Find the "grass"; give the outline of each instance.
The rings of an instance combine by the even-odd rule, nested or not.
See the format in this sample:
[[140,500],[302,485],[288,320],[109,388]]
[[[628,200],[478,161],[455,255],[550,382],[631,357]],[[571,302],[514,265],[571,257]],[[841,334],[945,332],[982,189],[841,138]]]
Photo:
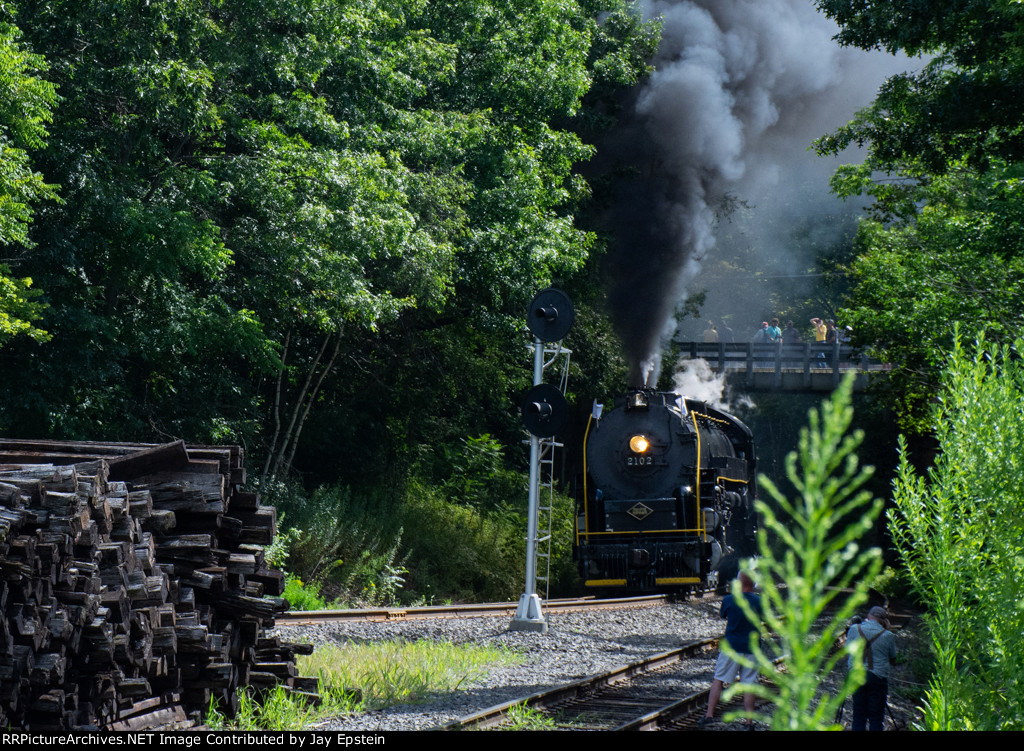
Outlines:
[[516,705],[510,708],[506,716],[506,722],[501,725],[500,730],[553,730],[558,726],[555,719],[533,708],[520,705]]
[[488,667],[494,664],[513,664],[520,658],[510,650],[478,645],[455,645],[450,643],[422,640],[414,642],[347,643],[341,646],[328,646],[320,648],[312,655],[300,658],[299,666],[301,674],[318,676],[324,685],[361,692],[365,709],[376,709],[395,704],[420,701],[431,693],[456,691],[484,675]]
[[234,718],[227,718],[216,706],[210,706],[205,723],[215,730],[304,730],[330,717],[381,708],[396,704],[420,702],[430,694],[456,691],[483,676],[489,666],[496,664],[513,664],[522,659],[512,650],[476,645],[460,645],[422,640],[415,642],[348,643],[321,647],[310,656],[299,656],[299,674],[319,677],[321,702],[316,706],[296,697],[282,687],[266,692],[257,702],[251,692],[244,690],[239,694],[239,711]]
[[359,711],[360,703],[353,692],[346,692],[321,685],[320,702],[315,704],[297,697],[281,685],[256,698],[255,692],[243,688],[239,693],[239,710],[235,717],[228,718],[212,703],[204,723],[213,730],[302,730],[325,718]]

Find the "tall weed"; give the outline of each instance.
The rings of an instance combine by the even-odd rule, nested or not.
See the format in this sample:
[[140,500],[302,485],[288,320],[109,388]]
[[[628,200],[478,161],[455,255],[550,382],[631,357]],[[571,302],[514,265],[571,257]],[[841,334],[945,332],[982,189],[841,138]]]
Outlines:
[[[760,557],[746,564],[762,592],[763,620],[774,637],[762,645],[755,643],[753,661],[736,654],[725,641],[722,649],[744,663],[753,663],[772,680],[772,685],[733,684],[725,693],[726,698],[750,691],[774,705],[771,716],[741,713],[732,714],[768,722],[774,730],[810,730],[839,729],[834,718],[843,701],[864,682],[864,669],[858,654],[864,643],[858,639],[850,647],[856,657],[836,696],[821,691],[822,681],[851,653],[831,651],[850,617],[866,602],[868,588],[882,567],[879,549],[862,549],[858,544],[881,512],[882,502],[863,489],[873,469],[859,466],[856,452],[864,437],[860,430],[850,436],[852,377],[847,377],[828,402],[809,412],[809,426],[801,431],[798,449],[787,456],[785,472],[800,496],[790,501],[763,475],[760,480],[779,510],[760,500],[757,505],[764,523],[758,537]],[[758,621],[740,591],[739,581],[733,581],[733,594],[750,619]],[[777,673],[772,660],[783,656],[786,672]],[[844,600],[838,590],[848,588],[854,593]],[[775,545],[769,545],[769,533],[775,537]]]
[[1024,482],[1024,369],[1017,355],[1024,345],[1019,339],[1013,349],[986,345],[982,338],[971,353],[965,349],[958,335],[950,357],[934,423],[940,451],[933,467],[924,474],[912,467],[902,440],[900,447],[901,462],[894,489],[894,510],[889,514],[890,528],[912,585],[927,608],[926,621],[935,658],[935,670],[925,699],[923,728],[931,730],[1024,730]]

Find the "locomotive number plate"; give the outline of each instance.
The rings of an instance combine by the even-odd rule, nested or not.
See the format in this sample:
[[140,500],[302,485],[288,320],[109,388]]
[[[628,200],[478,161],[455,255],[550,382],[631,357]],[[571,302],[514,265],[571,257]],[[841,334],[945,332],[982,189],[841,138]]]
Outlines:
[[654,462],[652,456],[630,456],[625,459],[626,466],[630,467],[649,466],[653,466]]

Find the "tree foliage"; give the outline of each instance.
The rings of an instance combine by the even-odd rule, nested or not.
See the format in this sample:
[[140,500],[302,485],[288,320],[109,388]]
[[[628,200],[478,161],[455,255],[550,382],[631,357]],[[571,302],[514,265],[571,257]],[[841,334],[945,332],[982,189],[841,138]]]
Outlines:
[[21,41],[21,31],[11,23],[7,7],[0,4],[0,245],[29,244],[27,233],[32,214],[32,204],[40,199],[55,198],[54,186],[45,182],[41,174],[33,169],[29,152],[43,147],[46,141],[47,129],[57,97],[54,85],[40,76],[47,68],[44,57],[29,51]]
[[[1021,727],[1020,655],[1021,507],[1019,493],[1022,387],[1018,338],[1024,310],[1024,230],[1021,195],[1024,129],[1019,102],[1024,89],[1024,4],[1013,0],[961,0],[939,3],[823,0],[817,4],[843,25],[839,38],[845,43],[932,56],[920,72],[890,78],[875,103],[844,128],[819,142],[819,149],[832,153],[853,142],[869,146],[865,164],[841,170],[833,185],[842,196],[868,195],[874,199],[872,220],[862,224],[859,235],[861,255],[853,266],[855,285],[850,304],[860,342],[871,343],[895,366],[890,383],[907,429],[934,431],[940,451],[932,470],[918,473],[903,446],[890,527],[913,585],[924,602],[937,666],[926,697],[924,726],[929,729],[1016,729]],[[957,330],[984,331],[987,340],[972,351],[962,344]]]
[[939,175],[965,158],[970,166],[985,168],[993,158],[1013,162],[1024,158],[1024,131],[1021,126],[1019,102],[1024,94],[1024,6],[1016,0],[954,0],[942,3],[913,0],[818,0],[817,6],[841,25],[838,41],[852,46],[926,56],[930,59],[921,71],[894,76],[883,85],[875,102],[848,125],[821,142],[823,149],[836,154],[851,143],[868,144],[869,161],[888,171],[906,171],[911,168]]
[[929,56],[921,71],[889,78],[874,102],[845,127],[817,142],[820,152],[835,153],[853,143],[868,147],[864,164],[843,166],[833,179],[833,189],[845,198],[862,195],[872,198],[871,218],[859,227],[857,260],[851,264],[854,283],[844,316],[853,322],[858,343],[869,345],[895,368],[885,387],[901,414],[901,425],[913,431],[927,431],[931,413],[927,406],[937,392],[941,367],[957,321],[970,331],[986,327],[994,339],[1009,342],[1019,329],[1024,311],[1023,262],[1024,241],[1020,194],[1021,163],[1024,158],[1024,124],[1018,103],[1024,88],[1024,5],[1014,0],[961,0],[939,3],[820,0],[818,6],[842,25],[838,39],[847,44]]
[[[522,316],[534,293],[554,281],[583,288],[584,265],[600,244],[576,217],[591,190],[576,170],[595,150],[583,139],[604,125],[620,90],[644,76],[657,33],[626,0],[103,0],[11,0],[2,6],[24,34],[0,33],[0,87],[8,67],[23,87],[23,123],[34,124],[36,138],[0,165],[0,197],[6,168],[32,169],[34,223],[23,208],[9,216],[32,252],[20,252],[0,274],[0,344],[14,327],[35,322],[53,335],[46,343],[18,336],[4,347],[0,361],[0,434],[110,440],[236,441],[246,447],[251,472],[268,490],[295,476],[307,486],[341,484],[359,498],[383,495],[437,520],[438,541],[407,531],[402,548],[435,544],[441,560],[451,518],[472,518],[503,541],[488,575],[493,590],[508,585],[518,496],[488,479],[489,498],[473,485],[473,471],[504,478],[522,458],[515,396],[530,382]],[[486,435],[515,448],[506,454],[467,451],[469,437]],[[349,529],[339,539],[383,562],[395,545],[377,551]],[[11,93],[0,106],[0,129],[17,123],[17,98]],[[433,470],[454,456],[463,478]],[[59,185],[61,201],[45,201],[49,185]],[[29,50],[45,51],[45,66]],[[481,532],[479,546],[496,545]]]
[[[45,182],[42,175],[34,170],[30,153],[43,147],[47,134],[46,126],[51,120],[53,107],[57,99],[55,87],[39,75],[47,70],[43,56],[30,52],[21,41],[21,31],[10,22],[8,7],[0,4],[0,253],[13,253],[30,246],[28,231],[33,215],[33,205],[39,201],[56,199],[55,187]],[[32,324],[42,316],[43,307],[34,298],[38,296],[31,290],[32,278],[12,278],[10,266],[0,262],[0,346],[16,334],[26,334],[37,340],[46,340],[47,333]]]
[[[10,5],[31,46],[45,51],[62,99],[38,165],[49,181],[60,184],[64,202],[44,206],[30,236],[37,249],[12,269],[44,290],[53,340],[45,348],[27,344],[9,351],[0,424],[22,435],[57,434],[69,437],[146,438],[171,435],[203,440],[245,440],[266,456],[266,474],[288,471],[304,431],[356,412],[356,425],[381,421],[392,450],[409,449],[407,401],[441,401],[451,367],[470,361],[462,376],[483,393],[516,388],[510,371],[521,312],[536,289],[580,270],[596,239],[576,224],[573,212],[588,190],[573,168],[593,151],[570,127],[582,117],[584,96],[596,81],[605,90],[632,82],[646,70],[639,52],[650,47],[650,32],[621,0],[517,0],[500,4],[489,0],[328,0],[177,2],[21,0]],[[506,407],[466,404],[489,418],[472,435],[503,426]]]
[[910,219],[886,223],[876,220],[862,222],[858,236],[859,254],[851,268],[855,286],[847,311],[861,342],[874,342],[878,356],[897,365],[886,385],[896,396],[904,427],[917,431],[926,430],[931,423],[930,404],[940,389],[941,372],[958,322],[965,331],[987,328],[996,341],[1012,341],[1024,323],[1024,205],[1019,166],[980,174],[965,168],[934,178],[929,186],[917,191],[925,200]]

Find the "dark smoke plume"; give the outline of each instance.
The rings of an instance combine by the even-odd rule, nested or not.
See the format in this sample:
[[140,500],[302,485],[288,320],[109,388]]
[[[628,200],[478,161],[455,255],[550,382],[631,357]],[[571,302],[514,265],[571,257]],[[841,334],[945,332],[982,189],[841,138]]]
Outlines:
[[[713,249],[716,212],[725,200],[787,190],[804,179],[796,163],[826,174],[807,152],[814,138],[848,121],[857,109],[869,103],[885,75],[906,68],[905,61],[839,47],[832,39],[837,27],[816,11],[812,0],[660,0],[642,3],[645,16],[663,19],[663,37],[651,80],[636,93],[632,121],[624,124],[612,142],[603,146],[610,158],[633,166],[632,174],[620,182],[615,207],[607,218],[616,241],[606,261],[612,314],[632,365],[631,385],[656,382],[662,345],[675,329],[675,312],[706,254]],[[827,198],[827,181],[820,190]]]

